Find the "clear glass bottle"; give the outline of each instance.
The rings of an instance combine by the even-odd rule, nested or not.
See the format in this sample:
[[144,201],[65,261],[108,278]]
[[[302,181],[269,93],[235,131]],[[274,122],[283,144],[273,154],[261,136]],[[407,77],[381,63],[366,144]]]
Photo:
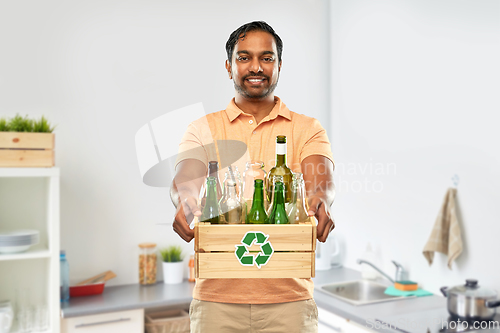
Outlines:
[[223,219],[222,223],[231,224],[242,224],[242,207],[241,203],[238,199],[237,192],[237,184],[233,180],[229,179],[226,184],[225,188],[224,195],[219,204]]
[[243,198],[248,201],[252,200],[255,191],[254,186],[254,180],[259,179],[265,181],[266,173],[264,169],[264,163],[260,161],[250,161],[246,163],[246,168],[243,175]]
[[305,190],[305,186],[302,173],[293,173],[292,190],[292,199],[291,203],[287,206],[287,214],[290,224],[296,224],[300,222],[305,222],[309,218],[308,213],[308,207]]
[[[207,178],[210,177],[214,177],[216,181],[216,185],[217,201],[219,201],[222,197],[223,192],[222,191],[221,183],[219,177],[219,168],[218,161],[209,161],[208,172]],[[200,190],[200,196],[199,194],[200,202],[200,210],[203,210],[206,200],[206,183],[203,183],[203,184]]]
[[251,208],[247,216],[246,221],[247,224],[268,224],[268,217],[264,207],[264,200],[263,179],[256,179],[254,182],[254,187],[255,189]]
[[239,201],[241,199],[242,187],[242,183],[241,174],[240,174],[237,166],[229,166],[227,171],[225,173],[225,177],[223,183],[223,195],[224,195],[227,184],[228,181],[231,180],[236,183],[236,190]]
[[280,182],[283,183],[283,176],[279,175],[274,175],[276,176],[268,176],[267,182],[269,182],[272,184],[270,192],[266,194],[270,197],[270,199],[267,203],[266,211],[269,217],[271,211],[275,198],[274,193],[275,195],[275,191],[274,184],[275,186],[276,182]]
[[157,265],[156,243],[140,243],[139,246],[139,283],[142,285],[150,285],[156,283]]
[[61,249],[60,254],[60,298],[61,302],[65,302],[69,301],[70,296],[69,291],[69,264],[67,260],[65,251]]
[[271,209],[268,220],[270,224],[289,224],[289,223],[285,208],[284,191],[284,185],[281,181],[274,182],[274,199],[272,203]]
[[206,192],[205,196],[206,198],[206,202],[202,210],[202,213],[200,217],[200,222],[209,222],[212,224],[220,224],[220,216],[219,201],[217,195],[217,181],[215,177],[208,177],[206,181]]

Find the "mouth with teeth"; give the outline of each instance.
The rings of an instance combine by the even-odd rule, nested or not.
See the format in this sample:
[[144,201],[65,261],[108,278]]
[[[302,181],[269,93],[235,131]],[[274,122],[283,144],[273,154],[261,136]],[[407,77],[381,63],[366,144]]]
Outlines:
[[258,86],[263,84],[267,79],[264,77],[248,77],[244,79],[246,80],[244,81],[248,82],[251,86]]

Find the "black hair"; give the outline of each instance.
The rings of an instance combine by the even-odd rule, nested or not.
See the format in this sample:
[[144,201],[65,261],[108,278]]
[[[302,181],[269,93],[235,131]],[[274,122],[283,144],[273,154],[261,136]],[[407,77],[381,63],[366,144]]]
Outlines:
[[243,25],[231,33],[230,37],[226,43],[226,50],[229,63],[231,63],[232,59],[232,55],[235,47],[239,40],[244,38],[248,32],[255,31],[262,31],[270,33],[274,37],[276,44],[278,55],[278,59],[281,63],[281,58],[283,46],[283,42],[270,25],[263,21],[255,21]]

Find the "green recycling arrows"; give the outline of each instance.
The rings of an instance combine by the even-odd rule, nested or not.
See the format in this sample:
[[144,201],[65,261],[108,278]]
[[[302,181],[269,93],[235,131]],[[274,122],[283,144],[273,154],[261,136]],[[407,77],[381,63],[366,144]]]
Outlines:
[[[240,244],[235,245],[236,249],[235,252],[236,257],[242,266],[252,266],[255,264],[259,269],[263,266],[267,264],[271,257],[274,252],[274,250],[271,244],[268,240],[269,236],[259,231],[249,231],[244,235]],[[260,246],[261,251],[255,256],[249,253],[248,248],[255,244]]]

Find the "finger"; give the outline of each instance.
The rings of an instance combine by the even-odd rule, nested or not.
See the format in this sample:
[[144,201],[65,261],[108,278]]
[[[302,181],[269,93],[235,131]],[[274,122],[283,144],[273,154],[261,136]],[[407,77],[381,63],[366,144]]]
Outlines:
[[321,242],[325,242],[327,239],[331,231],[334,227],[334,224],[332,220],[329,220],[326,225],[326,227],[320,237],[318,234],[318,240]]
[[198,206],[196,198],[192,197],[189,197],[184,200],[183,199],[183,204],[186,217],[187,216],[192,213],[195,216],[200,216],[201,214],[201,212]]
[[329,218],[324,208],[320,208],[316,213],[317,225],[317,231],[318,237],[322,235],[323,235],[324,232],[327,226],[327,224],[329,220]]
[[190,229],[188,225],[185,223],[174,221],[173,229],[184,241],[189,242],[194,238],[194,230]]
[[315,216],[322,202],[319,198],[315,197],[313,197],[310,202],[309,206],[308,215],[311,216]]
[[181,238],[187,242],[191,241],[194,236],[194,231],[190,228],[186,218],[184,210],[182,205],[181,205],[178,210],[173,223],[173,229]]

